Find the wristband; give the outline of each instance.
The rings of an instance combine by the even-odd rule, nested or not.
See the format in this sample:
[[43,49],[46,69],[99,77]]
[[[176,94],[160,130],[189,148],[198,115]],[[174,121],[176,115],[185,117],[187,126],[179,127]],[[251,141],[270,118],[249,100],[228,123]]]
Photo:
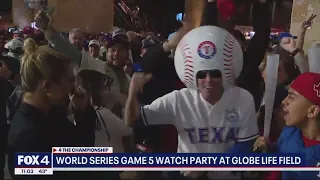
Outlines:
[[299,49],[295,49],[291,54],[290,52],[290,56],[295,57],[293,56],[297,55],[298,51],[299,52],[301,51]]

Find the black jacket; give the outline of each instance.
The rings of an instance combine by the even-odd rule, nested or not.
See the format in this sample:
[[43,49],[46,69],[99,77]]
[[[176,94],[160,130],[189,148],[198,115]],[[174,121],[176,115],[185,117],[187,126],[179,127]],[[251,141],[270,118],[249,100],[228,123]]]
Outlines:
[[[67,114],[64,106],[63,108],[59,107],[52,108],[50,112],[46,114],[34,107],[28,104],[22,102],[16,112],[12,121],[10,121],[10,128],[8,136],[8,161],[10,173],[14,179],[34,179],[39,177],[39,179],[50,178],[59,179],[63,178],[64,179],[68,177],[79,178],[77,173],[55,173],[54,176],[37,177],[29,176],[25,177],[21,176],[13,176],[14,168],[14,160],[16,152],[51,152],[53,147],[74,147],[89,146],[93,147],[95,138],[94,129],[95,112],[92,107],[85,112],[75,112],[74,117],[76,121],[76,126],[67,118]],[[83,174],[79,177],[85,177]]]
[[12,84],[8,81],[4,79],[0,80],[0,179],[3,179],[4,177],[3,169],[5,168],[5,155],[7,143],[7,135],[9,127],[8,127],[6,115],[6,102],[14,88]]
[[[7,135],[9,126],[8,126],[7,122],[6,103],[9,97],[14,89],[14,86],[6,79],[1,78],[0,81],[0,179],[4,179],[4,174],[3,170],[5,167],[5,153],[7,145]],[[13,79],[19,72],[20,68],[20,63],[18,59],[8,56],[4,56],[0,55],[0,60],[6,63],[8,67],[11,72],[11,77],[10,75],[9,79]]]
[[[147,52],[144,55],[140,62],[144,72],[151,73],[153,76],[149,82],[144,85],[143,92],[140,96],[139,100],[141,104],[150,104],[156,99],[177,89],[176,85],[179,80],[178,76],[175,70],[174,64],[174,60],[169,58],[170,53],[164,52],[162,44],[156,45],[158,46],[148,48]],[[166,133],[166,126],[160,125],[149,126],[145,127],[143,125],[134,127],[134,135],[136,143],[140,143],[144,140],[146,144],[149,148],[153,149],[154,152],[158,152],[158,149],[161,149],[161,142],[163,141],[164,133]]]
[[14,89],[14,87],[9,81],[4,79],[0,79],[0,116],[1,124],[6,124],[7,122],[6,105],[7,101]]
[[177,89],[176,86],[178,80],[179,82],[179,78],[175,70],[174,61],[172,58],[169,58],[170,53],[164,52],[163,46],[164,45],[160,44],[156,46],[149,48],[144,55],[141,61],[141,65],[143,69],[143,71],[152,74],[152,78],[149,82],[145,84],[142,95],[140,99],[140,104],[150,104],[156,99]]
[[[243,54],[243,67],[240,75],[236,82],[238,86],[247,90],[253,95],[255,103],[256,111],[259,109],[261,102],[264,90],[264,83],[262,87],[260,83],[263,83],[263,79],[259,67],[267,51],[268,45],[270,39],[271,25],[271,18],[269,10],[269,3],[255,3],[253,10],[253,16],[252,25],[255,32],[254,36],[250,40],[247,50]],[[213,25],[217,26],[217,8],[216,3],[207,3],[204,12],[202,21],[202,25]]]
[[21,90],[21,86],[19,84],[13,91],[7,100],[7,105],[6,103],[7,111],[7,120],[10,121],[13,119],[15,113],[19,106],[22,99],[23,94]]

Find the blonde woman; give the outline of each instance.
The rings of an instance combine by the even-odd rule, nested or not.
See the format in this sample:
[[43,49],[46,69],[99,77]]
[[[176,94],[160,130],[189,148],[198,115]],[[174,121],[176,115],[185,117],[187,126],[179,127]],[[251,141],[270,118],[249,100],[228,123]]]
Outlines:
[[[15,152],[51,152],[51,148],[56,146],[60,147],[94,146],[94,113],[93,109],[88,102],[88,97],[84,90],[78,88],[75,90],[74,82],[75,78],[70,60],[62,54],[45,46],[37,46],[34,40],[28,38],[25,43],[25,53],[22,59],[21,72],[21,88],[23,95],[21,103],[10,123],[11,127],[9,131],[8,142],[9,168],[13,175]],[[69,122],[67,116],[67,110],[69,99],[69,94],[74,111],[73,111],[76,122],[76,126]],[[55,177],[66,176],[55,172]],[[25,179],[25,177],[17,177],[13,176],[13,179]]]

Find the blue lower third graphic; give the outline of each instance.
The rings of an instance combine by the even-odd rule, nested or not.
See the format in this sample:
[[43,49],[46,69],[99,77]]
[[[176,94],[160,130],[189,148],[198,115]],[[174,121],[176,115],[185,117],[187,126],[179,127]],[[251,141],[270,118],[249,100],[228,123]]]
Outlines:
[[236,155],[224,154],[206,154],[202,153],[192,154],[182,153],[180,154],[53,154],[53,167],[56,168],[81,168],[79,167],[93,168],[140,167],[168,167],[166,168],[175,167],[217,167],[221,168],[226,167],[276,167],[301,167],[305,166],[305,159],[302,155],[292,154],[288,155],[284,154],[271,155],[261,154]]

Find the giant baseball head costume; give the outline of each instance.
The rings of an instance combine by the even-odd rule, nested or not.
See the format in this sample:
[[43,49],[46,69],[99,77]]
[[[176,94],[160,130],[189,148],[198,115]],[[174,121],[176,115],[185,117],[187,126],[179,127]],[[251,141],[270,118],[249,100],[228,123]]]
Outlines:
[[238,78],[241,72],[243,64],[243,57],[242,50],[239,44],[235,38],[227,31],[221,28],[214,26],[203,26],[198,28],[194,29],[185,35],[179,43],[176,49],[174,62],[176,71],[179,77],[184,84],[189,88],[197,88],[197,80],[196,78],[197,72],[204,70],[220,70],[222,74],[223,84],[225,88],[235,83],[235,79]]

